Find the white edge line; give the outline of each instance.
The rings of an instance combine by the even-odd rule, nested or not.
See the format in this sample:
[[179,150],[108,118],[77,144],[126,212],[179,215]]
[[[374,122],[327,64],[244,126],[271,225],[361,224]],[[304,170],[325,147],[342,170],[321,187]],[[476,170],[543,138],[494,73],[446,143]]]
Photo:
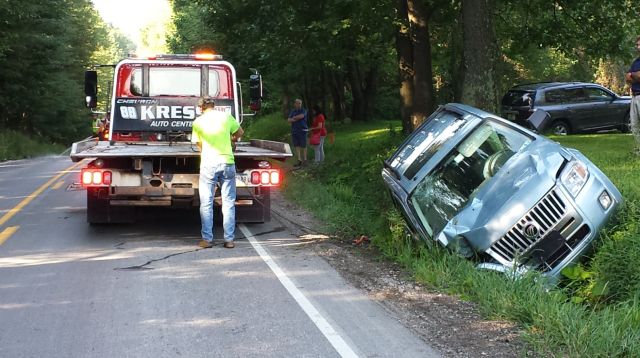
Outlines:
[[338,333],[334,329],[331,325],[286,275],[276,262],[270,256],[245,225],[241,223],[238,227],[262,259],[270,268],[284,287],[331,344],[341,357],[359,357]]

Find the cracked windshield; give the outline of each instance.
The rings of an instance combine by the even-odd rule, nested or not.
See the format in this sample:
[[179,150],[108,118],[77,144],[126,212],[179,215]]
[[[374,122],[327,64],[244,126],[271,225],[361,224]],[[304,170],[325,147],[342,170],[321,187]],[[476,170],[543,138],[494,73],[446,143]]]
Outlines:
[[478,128],[455,148],[436,169],[422,179],[411,196],[411,200],[424,227],[431,236],[440,231],[452,217],[456,215],[477,192],[488,179],[494,176],[507,161],[516,153],[522,150],[531,142],[531,138],[519,132],[494,122],[487,122]]

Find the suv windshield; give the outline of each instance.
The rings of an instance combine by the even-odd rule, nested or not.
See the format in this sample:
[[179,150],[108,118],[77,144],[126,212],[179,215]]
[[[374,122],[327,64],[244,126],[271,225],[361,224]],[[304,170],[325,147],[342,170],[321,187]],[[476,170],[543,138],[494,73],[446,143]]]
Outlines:
[[515,107],[531,106],[533,103],[534,93],[532,92],[520,90],[509,90],[502,99],[502,105],[506,106]]
[[530,137],[496,122],[488,121],[477,128],[464,140],[446,156],[442,162],[417,185],[410,198],[419,219],[427,232],[431,236],[441,231],[449,220],[455,216],[477,192],[482,185],[497,173],[504,163],[516,153],[522,150],[532,141]]

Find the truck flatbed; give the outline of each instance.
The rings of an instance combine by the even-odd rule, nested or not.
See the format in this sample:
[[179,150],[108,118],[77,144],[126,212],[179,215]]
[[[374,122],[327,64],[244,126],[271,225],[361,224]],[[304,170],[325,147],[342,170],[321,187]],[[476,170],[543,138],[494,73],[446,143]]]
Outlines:
[[[70,155],[71,161],[76,162],[88,158],[113,158],[128,157],[132,158],[157,157],[174,157],[178,158],[197,157],[201,154],[198,149],[194,144],[187,142],[123,142],[111,143],[108,141],[99,141],[96,137],[79,142],[73,143]],[[237,142],[234,154],[238,158],[246,157],[284,160],[292,155],[290,147],[284,143],[265,140],[252,140],[248,142]]]

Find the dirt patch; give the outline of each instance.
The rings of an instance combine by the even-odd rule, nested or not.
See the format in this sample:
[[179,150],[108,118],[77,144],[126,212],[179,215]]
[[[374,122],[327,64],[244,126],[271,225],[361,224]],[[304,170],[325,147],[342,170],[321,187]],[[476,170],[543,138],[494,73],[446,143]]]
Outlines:
[[285,225],[291,233],[308,242],[310,247],[314,250],[342,275],[351,284],[367,293],[370,298],[378,302],[404,325],[412,330],[420,337],[445,357],[515,357],[523,355],[524,345],[520,339],[521,329],[511,322],[485,320],[481,317],[475,304],[430,289],[416,283],[408,272],[398,265],[382,258],[375,248],[367,245],[354,246],[351,240],[331,239],[317,239],[316,229],[321,227],[318,221],[303,209],[283,198],[280,192],[274,191],[272,195],[271,206],[274,214],[273,218]]

